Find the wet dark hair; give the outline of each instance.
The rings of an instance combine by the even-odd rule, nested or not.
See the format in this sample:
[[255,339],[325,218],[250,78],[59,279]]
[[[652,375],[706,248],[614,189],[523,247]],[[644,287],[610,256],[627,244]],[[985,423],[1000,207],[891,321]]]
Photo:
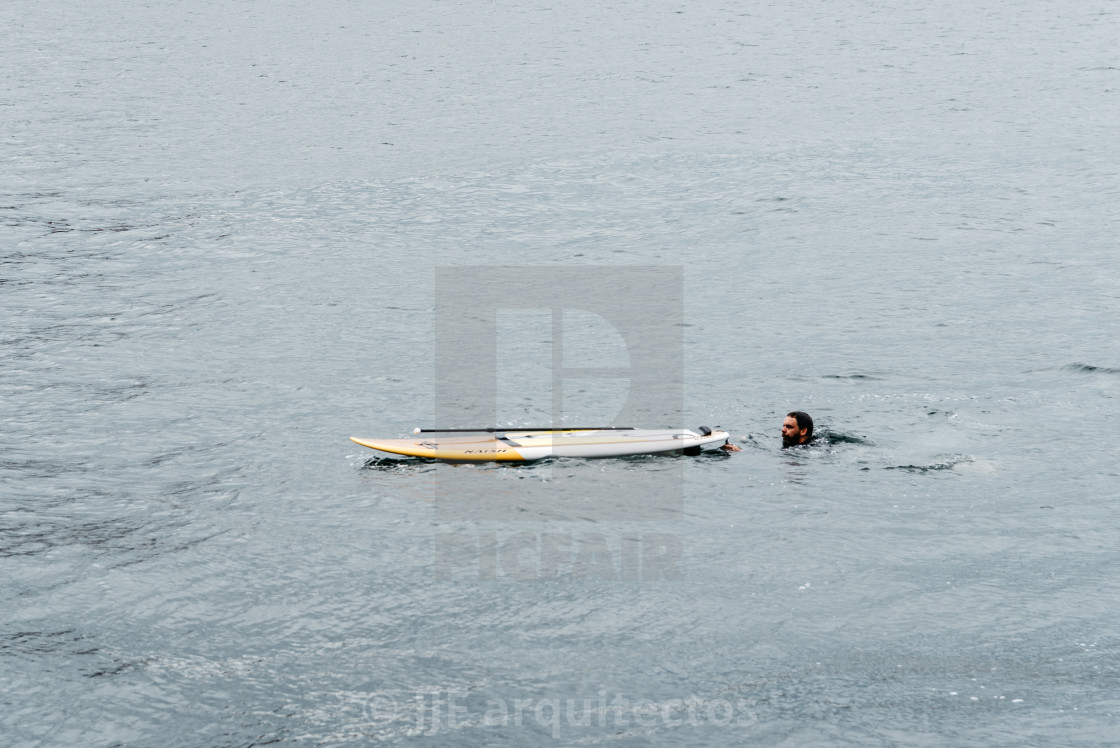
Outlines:
[[808,439],[812,437],[814,428],[813,420],[808,414],[802,411],[794,411],[787,414],[787,417],[791,417],[795,418],[799,429],[806,429],[806,438]]

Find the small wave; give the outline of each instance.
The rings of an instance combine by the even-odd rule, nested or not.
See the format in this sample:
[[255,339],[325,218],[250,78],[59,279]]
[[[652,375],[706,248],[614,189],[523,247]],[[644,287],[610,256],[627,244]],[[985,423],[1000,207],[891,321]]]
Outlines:
[[39,656],[55,654],[70,656],[96,653],[98,648],[89,642],[86,636],[75,629],[68,628],[54,631],[16,630],[0,631],[0,655],[16,655]]
[[866,374],[854,373],[856,374],[840,374],[822,375],[822,378],[826,379],[849,380],[857,380],[882,381],[882,377]]
[[368,459],[362,464],[361,469],[396,472],[409,472],[425,466],[439,463],[438,460],[420,457],[414,457],[404,456],[397,458],[375,456]]
[[1120,374],[1120,368],[1103,367],[1080,363],[1074,363],[1062,367],[1063,370],[1085,373]]
[[867,446],[874,446],[873,442],[857,435],[833,430],[827,428],[817,429],[814,440],[823,442],[829,446],[843,444],[855,444]]
[[972,458],[965,456],[958,456],[928,465],[909,465],[889,466],[884,469],[891,470],[904,470],[908,472],[923,473],[942,471],[952,469],[959,464],[972,462]]

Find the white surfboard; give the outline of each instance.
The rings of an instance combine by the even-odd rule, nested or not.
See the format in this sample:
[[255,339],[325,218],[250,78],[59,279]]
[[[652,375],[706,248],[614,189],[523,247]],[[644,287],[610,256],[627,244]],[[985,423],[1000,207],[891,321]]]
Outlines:
[[350,437],[354,443],[380,451],[402,455],[454,461],[531,461],[553,456],[572,457],[598,457],[627,456],[682,451],[694,453],[706,446],[728,442],[729,434],[721,430],[712,431],[702,426],[698,431],[683,429],[653,430],[617,427],[594,428],[490,428],[474,430],[433,430],[415,429],[413,439],[369,439]]

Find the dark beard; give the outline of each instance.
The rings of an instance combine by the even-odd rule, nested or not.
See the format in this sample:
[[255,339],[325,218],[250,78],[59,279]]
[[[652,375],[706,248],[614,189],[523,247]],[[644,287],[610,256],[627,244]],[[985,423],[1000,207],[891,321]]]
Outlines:
[[787,437],[783,435],[782,438],[782,447],[783,449],[799,445],[795,437],[793,438]]

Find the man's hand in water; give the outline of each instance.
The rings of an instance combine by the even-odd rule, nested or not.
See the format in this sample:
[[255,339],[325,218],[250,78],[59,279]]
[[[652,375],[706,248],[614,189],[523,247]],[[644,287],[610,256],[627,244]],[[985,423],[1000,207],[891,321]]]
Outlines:
[[742,451],[740,447],[734,445],[727,441],[723,446],[722,444],[719,448],[726,451],[731,452],[735,452]]

